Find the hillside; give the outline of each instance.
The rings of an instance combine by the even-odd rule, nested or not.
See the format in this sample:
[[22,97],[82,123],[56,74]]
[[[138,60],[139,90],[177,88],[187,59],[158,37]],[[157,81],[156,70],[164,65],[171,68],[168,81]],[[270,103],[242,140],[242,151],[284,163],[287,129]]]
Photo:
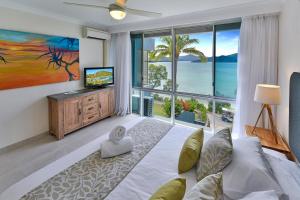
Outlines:
[[[238,54],[232,54],[230,55],[224,55],[216,57],[216,62],[237,62],[237,58]],[[180,56],[178,60],[181,61],[187,61],[196,62],[200,62],[199,58],[196,56],[191,55],[188,55],[184,56]],[[165,57],[163,58],[158,61],[155,62],[169,62],[171,61],[170,58]],[[212,62],[212,57],[208,57],[208,62]]]

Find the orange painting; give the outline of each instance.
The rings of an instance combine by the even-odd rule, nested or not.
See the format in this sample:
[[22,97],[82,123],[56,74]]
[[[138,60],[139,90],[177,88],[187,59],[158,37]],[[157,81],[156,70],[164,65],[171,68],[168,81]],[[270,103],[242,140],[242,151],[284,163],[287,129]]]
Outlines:
[[39,34],[5,30],[0,30],[0,90],[7,89],[25,87],[46,84],[68,81],[78,80],[80,79],[79,58],[79,40],[74,38],[54,36]]

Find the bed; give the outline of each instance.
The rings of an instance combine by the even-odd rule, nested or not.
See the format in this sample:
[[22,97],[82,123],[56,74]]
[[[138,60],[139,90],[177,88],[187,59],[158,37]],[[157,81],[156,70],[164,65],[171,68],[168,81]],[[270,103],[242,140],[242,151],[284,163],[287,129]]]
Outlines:
[[[124,200],[131,200],[135,199],[140,200],[147,199],[163,184],[172,179],[180,177],[186,178],[187,182],[187,193],[197,182],[195,168],[186,173],[178,175],[178,159],[183,144],[186,139],[196,129],[188,127],[177,125],[176,124],[168,133],[134,168],[127,176],[105,199],[108,200],[114,200],[122,198]],[[277,163],[281,163],[286,170],[298,170],[298,175],[300,171],[297,165],[292,162],[288,161],[284,155],[273,151],[265,150],[272,160],[271,165],[277,165]],[[226,178],[236,171],[236,167],[231,167],[228,173],[224,175],[224,193],[226,194],[226,189],[231,190],[233,183],[226,182]],[[212,135],[205,132],[204,141],[207,141]],[[295,187],[299,186],[300,190],[300,177],[296,177],[299,182],[298,186],[296,183]],[[276,172],[283,169],[281,166]],[[288,188],[286,182],[284,188]],[[225,199],[232,199],[230,198],[225,196]],[[285,200],[289,198],[281,198]],[[256,181],[255,179],[250,181]],[[296,198],[290,198],[291,200]],[[237,144],[234,140],[233,142]],[[249,180],[252,179],[248,177]]]
[[[172,179],[179,177],[184,177],[187,181],[187,192],[197,183],[195,169],[183,174],[178,175],[178,160],[181,148],[185,140],[195,129],[188,127],[176,125],[169,132],[136,166],[127,176],[106,198],[106,200],[114,200],[122,198],[124,200],[141,199],[147,199],[163,184]],[[264,167],[266,167],[271,178],[275,180],[274,184],[278,184],[279,188],[283,194],[278,199],[300,200],[300,169],[298,161],[293,162],[288,160],[285,155],[272,150],[261,148],[263,152],[257,152],[264,162]],[[294,73],[291,78],[290,86],[290,114],[289,118],[290,124],[290,143],[292,152],[294,152],[296,158],[300,159],[300,136],[299,132],[300,116],[300,73]],[[223,186],[225,199],[231,199],[225,194],[237,184],[232,181],[232,174],[239,173],[240,168],[231,164],[224,169],[223,177],[224,181]],[[246,182],[253,182],[249,185],[259,185],[260,180],[263,182],[260,172],[256,175],[248,176],[244,174],[240,174],[240,179],[246,179]],[[212,135],[205,133],[204,140],[207,141]],[[243,142],[237,141],[232,141],[237,145],[243,145]],[[251,151],[251,149],[244,148],[244,151]],[[240,146],[235,146],[233,150],[240,148]],[[231,182],[226,181],[226,179],[231,179]],[[256,189],[260,192],[260,187]],[[235,159],[244,159],[240,157]],[[261,198],[252,198],[256,200]],[[254,157],[253,162],[256,162]],[[241,180],[235,180],[238,182]]]
[[[167,182],[178,177],[185,178],[187,183],[186,194],[198,183],[195,167],[183,174],[178,175],[178,166],[179,156],[184,142],[195,130],[194,128],[178,125],[172,126],[168,123],[147,119],[148,120],[138,119],[129,126],[128,134],[133,133],[138,134],[136,145],[149,148],[146,153],[130,168],[126,165],[133,155],[138,155],[141,151],[134,151],[129,154],[124,154],[105,161],[99,158],[99,151],[78,162],[46,181],[22,197],[27,200],[40,199],[77,199],[76,194],[78,193],[80,199],[133,200],[142,200],[147,199],[161,186]],[[287,194],[292,197],[291,200],[295,199],[300,199],[300,171],[299,167],[296,163],[288,161],[284,155],[273,151],[263,151],[257,138],[244,138],[237,140],[233,140],[233,158],[230,164],[225,167],[223,171],[223,188],[225,200],[240,199],[250,192],[257,191],[261,192],[274,190],[275,195],[281,196]],[[148,143],[160,132],[165,133],[163,137],[159,137],[153,146]],[[204,145],[214,136],[204,132]],[[123,167],[128,168],[122,175]],[[118,167],[118,162],[126,162]],[[270,199],[268,198],[249,198],[252,199]],[[147,145],[141,145],[139,142],[143,143],[145,141]],[[140,132],[141,128],[148,131]],[[151,136],[146,139],[146,135]],[[93,175],[94,172],[99,175]]]

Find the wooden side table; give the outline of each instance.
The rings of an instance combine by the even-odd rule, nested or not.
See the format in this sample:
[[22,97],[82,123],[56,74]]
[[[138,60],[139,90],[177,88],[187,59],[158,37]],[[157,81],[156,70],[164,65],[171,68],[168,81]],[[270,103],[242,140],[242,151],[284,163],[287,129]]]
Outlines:
[[285,154],[290,160],[295,161],[295,159],[288,145],[282,137],[278,134],[277,135],[277,139],[278,143],[275,142],[275,139],[273,135],[270,130],[262,128],[256,128],[253,134],[252,135],[252,131],[254,127],[249,125],[246,125],[245,127],[246,135],[249,136],[255,136],[259,138],[261,143],[263,147],[277,151]]

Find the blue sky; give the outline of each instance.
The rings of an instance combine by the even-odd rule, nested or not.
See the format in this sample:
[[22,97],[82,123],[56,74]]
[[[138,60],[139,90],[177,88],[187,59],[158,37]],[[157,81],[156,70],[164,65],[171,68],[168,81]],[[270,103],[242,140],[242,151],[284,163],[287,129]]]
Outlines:
[[94,74],[98,72],[106,71],[112,73],[112,69],[88,69],[86,72],[86,74],[91,75],[89,74]]
[[[0,29],[0,41],[6,41],[20,43],[32,42],[37,43],[37,41],[43,42],[47,45],[52,47],[61,48],[66,48],[70,50],[78,51],[79,49],[79,40],[74,38],[70,38],[58,36],[53,36],[49,35],[32,33],[26,32],[15,31],[7,30]],[[70,43],[71,40],[74,43]]]
[[[216,40],[217,42],[216,50],[216,54],[217,56],[224,55],[228,55],[233,54],[238,52],[238,46],[240,31],[238,30],[231,30],[229,31],[221,31],[217,32]],[[195,47],[199,50],[203,52],[207,57],[211,57],[213,49],[212,50],[213,37],[213,33],[211,32],[208,32],[204,33],[200,33],[190,34],[190,38],[197,39],[199,40],[199,44],[189,46],[191,47]],[[158,36],[156,39],[155,37],[155,45],[162,44]]]

